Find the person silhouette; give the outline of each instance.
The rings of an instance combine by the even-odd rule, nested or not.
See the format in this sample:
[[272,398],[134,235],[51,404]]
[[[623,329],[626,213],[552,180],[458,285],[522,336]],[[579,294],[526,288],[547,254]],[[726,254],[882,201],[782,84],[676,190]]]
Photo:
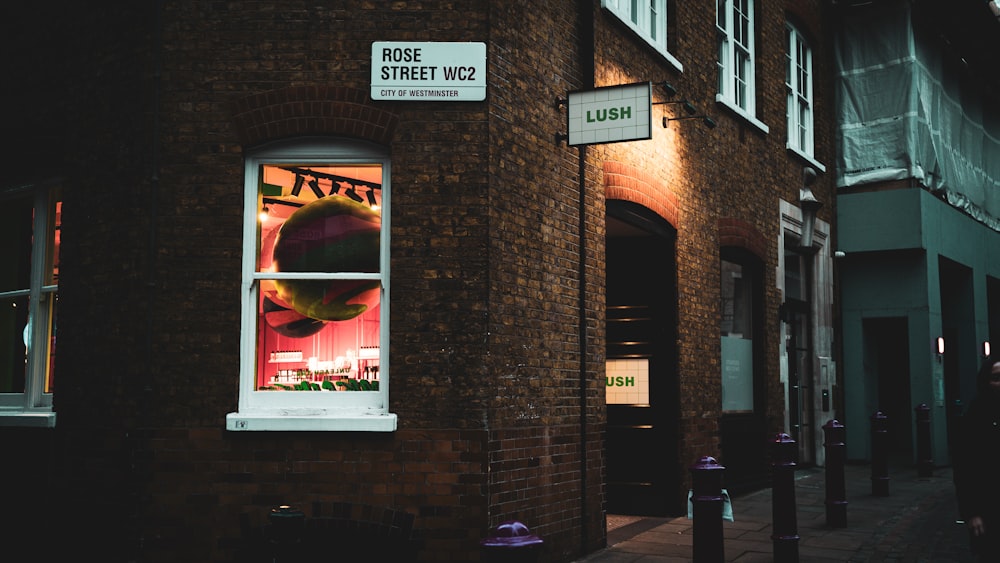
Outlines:
[[976,393],[961,419],[953,465],[954,480],[960,515],[965,522],[970,536],[970,547],[980,562],[1000,562],[1000,359],[986,358],[977,374],[976,383]]

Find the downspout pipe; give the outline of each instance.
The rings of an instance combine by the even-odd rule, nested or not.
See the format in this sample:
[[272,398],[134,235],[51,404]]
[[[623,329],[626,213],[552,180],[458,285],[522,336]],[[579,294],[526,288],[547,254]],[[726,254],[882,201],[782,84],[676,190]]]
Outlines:
[[[587,399],[588,375],[587,352],[588,336],[587,325],[586,270],[587,266],[586,221],[586,161],[587,153],[585,144],[578,148],[579,216],[578,232],[579,236],[579,317],[578,335],[580,348],[579,394],[580,412],[580,447],[581,523],[580,548],[581,553],[586,553],[589,545],[589,530],[590,513],[588,505],[587,438]],[[578,0],[579,31],[578,36],[578,57],[581,67],[581,86],[584,90],[593,88],[595,80],[594,46],[595,32],[594,21],[595,15],[595,0]]]

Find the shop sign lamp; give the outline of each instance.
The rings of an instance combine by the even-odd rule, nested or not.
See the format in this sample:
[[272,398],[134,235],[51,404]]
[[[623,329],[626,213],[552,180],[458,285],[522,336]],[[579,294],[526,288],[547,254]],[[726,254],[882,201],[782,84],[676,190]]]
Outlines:
[[811,190],[811,185],[815,182],[817,174],[815,170],[811,167],[805,167],[803,170],[803,186],[800,190],[799,202],[802,215],[802,231],[800,239],[800,251],[805,252],[814,252],[813,245],[813,236],[817,212],[823,205],[815,196]]

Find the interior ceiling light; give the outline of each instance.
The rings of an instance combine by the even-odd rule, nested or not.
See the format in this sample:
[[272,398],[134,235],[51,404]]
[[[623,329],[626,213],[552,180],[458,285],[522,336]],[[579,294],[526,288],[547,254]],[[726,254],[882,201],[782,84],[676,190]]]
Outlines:
[[377,201],[375,196],[374,189],[370,189],[367,193],[367,197],[370,207],[374,208],[378,207]]
[[351,185],[345,192],[346,196],[355,201],[359,203],[363,202],[363,198],[356,192],[355,186]]
[[304,182],[304,177],[300,175],[296,174],[294,184],[291,191],[291,195],[296,197],[300,194],[302,186]]

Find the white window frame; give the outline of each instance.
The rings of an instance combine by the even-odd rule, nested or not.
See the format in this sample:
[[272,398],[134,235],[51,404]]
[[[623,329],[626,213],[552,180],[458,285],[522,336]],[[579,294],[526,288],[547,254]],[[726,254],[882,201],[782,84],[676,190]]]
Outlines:
[[39,427],[55,427],[56,416],[52,409],[52,393],[46,393],[44,387],[49,367],[50,337],[54,335],[53,307],[58,291],[57,283],[43,284],[49,274],[46,270],[52,266],[47,257],[57,249],[49,247],[55,244],[55,229],[58,180],[31,185],[21,186],[7,190],[0,190],[0,204],[9,197],[32,196],[34,212],[33,217],[30,274],[30,287],[0,293],[0,298],[17,298],[27,296],[30,307],[28,315],[29,321],[23,335],[26,341],[27,355],[26,359],[25,388],[23,393],[0,393],[0,426]]
[[756,117],[755,60],[755,16],[754,0],[717,0],[716,29],[718,44],[718,90],[716,100],[765,133],[770,129]]
[[[241,304],[242,308],[239,399],[237,412],[227,414],[227,431],[354,431],[391,432],[396,430],[397,416],[388,411],[389,373],[388,353],[389,331],[389,271],[390,163],[387,150],[374,144],[344,139],[311,140],[276,143],[251,152],[245,160],[244,218]],[[381,281],[380,310],[379,389],[375,391],[327,392],[294,392],[258,391],[256,387],[257,306],[259,282],[264,279],[276,279],[282,277],[328,279],[367,279],[373,276]],[[335,165],[378,164],[382,167],[380,259],[378,274],[339,273],[323,274],[294,274],[257,271],[258,182],[261,166],[267,164]]]
[[815,160],[815,129],[814,125],[813,62],[812,50],[804,35],[791,23],[786,23],[785,35],[786,53],[786,114],[788,134],[786,145],[787,149],[795,153],[820,170],[825,172],[825,166]]
[[679,71],[683,71],[683,65],[668,51],[667,34],[667,7],[668,0],[601,0],[602,8],[619,20],[653,48]]

